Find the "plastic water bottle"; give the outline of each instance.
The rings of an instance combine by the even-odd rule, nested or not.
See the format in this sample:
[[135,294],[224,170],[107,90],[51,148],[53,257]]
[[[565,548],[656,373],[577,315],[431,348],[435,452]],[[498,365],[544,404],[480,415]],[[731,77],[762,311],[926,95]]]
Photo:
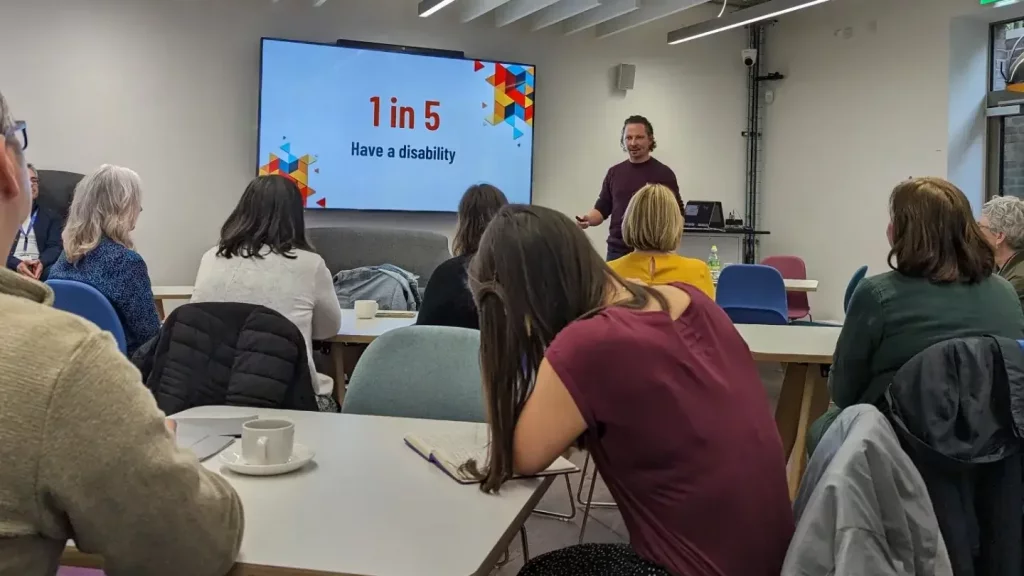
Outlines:
[[712,281],[716,284],[721,270],[720,260],[718,254],[718,250],[716,245],[713,244],[707,263],[711,273]]

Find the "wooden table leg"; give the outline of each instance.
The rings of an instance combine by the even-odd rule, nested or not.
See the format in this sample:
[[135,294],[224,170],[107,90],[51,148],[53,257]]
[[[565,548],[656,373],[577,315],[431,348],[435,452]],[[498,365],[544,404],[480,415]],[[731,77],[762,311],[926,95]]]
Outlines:
[[166,316],[163,301],[163,299],[155,299],[155,304],[158,315],[158,317],[161,322],[165,320]]
[[334,369],[334,395],[339,407],[343,406],[346,388],[346,379],[344,343],[338,342],[331,342],[330,354]]
[[783,384],[777,404],[775,416],[777,425],[784,449],[784,453],[788,461],[791,455],[796,441],[802,400],[808,367],[806,364],[789,363],[784,366],[785,371]]
[[822,366],[818,365],[807,366],[806,374],[803,385],[796,436],[792,449],[788,474],[790,498],[795,500],[806,465],[807,459],[806,449],[808,427],[828,409],[829,403],[829,393],[827,385],[827,378],[823,375]]

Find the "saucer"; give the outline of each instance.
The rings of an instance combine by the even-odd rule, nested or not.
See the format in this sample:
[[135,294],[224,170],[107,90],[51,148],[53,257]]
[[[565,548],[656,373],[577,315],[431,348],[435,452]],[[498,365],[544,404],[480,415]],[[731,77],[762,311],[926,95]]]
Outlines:
[[261,465],[248,463],[243,459],[241,451],[241,442],[236,442],[220,453],[219,458],[221,463],[230,470],[238,474],[257,476],[269,476],[285,474],[299,469],[314,459],[315,453],[311,448],[296,442],[293,447],[292,455],[287,462],[280,464]]

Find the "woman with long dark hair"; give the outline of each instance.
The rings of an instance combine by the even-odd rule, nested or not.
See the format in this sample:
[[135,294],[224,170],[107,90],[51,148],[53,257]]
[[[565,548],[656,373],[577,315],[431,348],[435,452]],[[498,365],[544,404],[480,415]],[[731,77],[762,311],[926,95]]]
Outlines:
[[454,257],[443,263],[433,272],[427,285],[417,322],[421,325],[449,326],[478,329],[477,309],[467,284],[467,266],[477,251],[485,229],[501,208],[508,204],[506,197],[498,188],[488,184],[476,184],[467,189],[459,203],[457,228],[452,243]]
[[520,574],[639,575],[778,576],[794,527],[787,487],[782,445],[760,379],[747,346],[723,311],[699,289],[682,283],[652,288],[623,280],[608,267],[574,223],[561,213],[540,207],[507,206],[491,222],[470,267],[470,282],[480,313],[482,374],[491,434],[489,460],[468,466],[482,477],[482,489],[493,493],[514,475],[541,472],[578,440],[589,450],[622,513],[630,535],[630,546],[600,545],[567,548],[535,559]]
[[330,273],[322,257],[315,253],[306,237],[303,200],[297,185],[285,176],[260,176],[249,184],[236,207],[222,227],[219,244],[204,255],[197,275],[192,302],[236,302],[259,305],[275,310],[295,323],[304,337],[319,404],[323,411],[338,411],[332,396],[334,379],[316,372],[313,360],[312,339],[329,339],[337,334],[341,323],[341,310]]

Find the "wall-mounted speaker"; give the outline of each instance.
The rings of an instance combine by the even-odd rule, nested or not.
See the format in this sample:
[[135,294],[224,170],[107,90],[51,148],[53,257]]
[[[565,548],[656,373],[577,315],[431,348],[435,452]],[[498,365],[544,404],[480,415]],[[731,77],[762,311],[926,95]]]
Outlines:
[[616,86],[618,90],[623,91],[633,90],[635,82],[636,66],[631,64],[619,64],[616,69]]

